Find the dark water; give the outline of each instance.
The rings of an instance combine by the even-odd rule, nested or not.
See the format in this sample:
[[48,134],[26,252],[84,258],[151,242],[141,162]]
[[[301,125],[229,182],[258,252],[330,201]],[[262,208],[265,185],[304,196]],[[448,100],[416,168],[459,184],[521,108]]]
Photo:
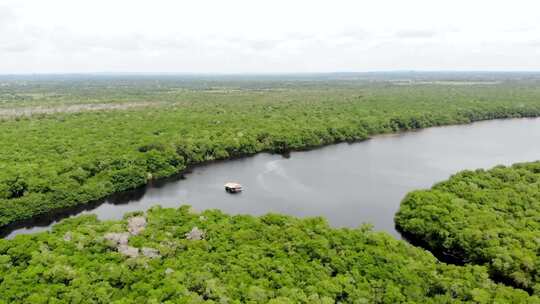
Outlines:
[[[414,132],[376,137],[365,142],[334,145],[306,152],[292,152],[289,159],[278,155],[262,154],[242,159],[215,163],[196,168],[183,179],[178,178],[159,182],[141,189],[115,196],[101,203],[86,208],[90,210],[74,210],[64,215],[96,213],[100,219],[119,219],[125,212],[146,209],[157,204],[168,207],[175,207],[188,203],[198,210],[217,208],[232,214],[244,213],[257,215],[273,212],[283,213],[297,216],[325,216],[332,225],[354,227],[365,222],[373,223],[377,230],[383,230],[399,237],[394,227],[393,217],[403,196],[411,190],[429,187],[461,169],[488,168],[495,165],[540,159],[540,119],[514,119],[482,122],[467,125],[433,128]],[[9,233],[7,237],[49,229],[52,221],[60,220],[48,218],[35,221]],[[232,195],[225,192],[222,185],[228,181],[236,181],[242,183],[245,189],[244,193]]]

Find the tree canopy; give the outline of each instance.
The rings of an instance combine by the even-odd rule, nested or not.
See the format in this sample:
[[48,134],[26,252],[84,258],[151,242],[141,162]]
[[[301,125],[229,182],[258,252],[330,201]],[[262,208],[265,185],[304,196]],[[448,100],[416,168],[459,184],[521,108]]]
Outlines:
[[[12,240],[0,240],[0,303],[285,303],[533,303],[540,303],[539,299],[522,291],[492,282],[483,266],[454,266],[438,262],[430,253],[398,240],[385,233],[373,232],[367,225],[356,229],[333,229],[321,218],[300,219],[274,214],[257,217],[244,215],[230,216],[213,209],[196,214],[187,205],[177,209],[164,209],[156,206],[145,214],[127,214],[125,220],[100,222],[93,216],[83,216],[72,218],[54,226],[53,231],[29,235],[21,235]],[[131,251],[122,250],[117,246],[125,241]],[[133,223],[146,225],[141,233],[141,225],[134,234]]]
[[466,262],[470,262],[487,266],[492,277],[529,290],[535,294],[540,294],[540,162],[518,164],[508,167],[499,166],[489,170],[463,171],[436,185],[432,189],[411,192],[403,201],[395,220],[400,229],[426,243],[429,249],[439,252],[453,255]]
[[[468,85],[438,84],[404,85],[386,81],[282,81],[195,81],[187,83],[181,79],[143,78],[55,79],[46,80],[14,80],[0,85],[0,203],[0,226],[102,198],[110,194],[144,185],[148,180],[171,175],[182,171],[192,164],[253,154],[262,151],[281,153],[338,142],[362,140],[377,134],[489,119],[540,116],[540,88],[535,81],[511,81],[490,85],[474,84]],[[101,104],[102,110],[84,110],[84,104]],[[78,112],[65,112],[64,105],[77,105]],[[143,104],[143,107],[113,107],[127,104]],[[37,114],[25,108],[37,106],[41,109]],[[2,116],[3,110],[19,113]]]

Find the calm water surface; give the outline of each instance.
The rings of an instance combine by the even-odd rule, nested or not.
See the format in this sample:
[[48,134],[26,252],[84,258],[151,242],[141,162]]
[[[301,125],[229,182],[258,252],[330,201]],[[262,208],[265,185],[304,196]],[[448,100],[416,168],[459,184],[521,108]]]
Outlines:
[[[443,127],[393,135],[379,136],[367,141],[353,144],[339,144],[305,152],[292,152],[289,158],[264,153],[251,157],[197,167],[183,178],[175,178],[116,196],[82,210],[72,211],[68,216],[76,214],[95,214],[101,219],[120,219],[125,212],[146,209],[158,204],[167,207],[175,207],[188,203],[198,210],[217,208],[227,213],[260,215],[270,212],[284,213],[296,216],[325,216],[332,225],[354,227],[366,222],[372,223],[377,230],[383,230],[400,237],[394,227],[393,218],[404,195],[411,190],[430,187],[435,183],[462,169],[487,168],[497,165],[540,159],[540,119],[514,119],[482,122],[467,125]],[[60,218],[48,218],[39,220],[10,232],[7,237],[46,230]],[[226,181],[237,181],[243,184],[245,192],[235,195],[227,194],[222,187]]]

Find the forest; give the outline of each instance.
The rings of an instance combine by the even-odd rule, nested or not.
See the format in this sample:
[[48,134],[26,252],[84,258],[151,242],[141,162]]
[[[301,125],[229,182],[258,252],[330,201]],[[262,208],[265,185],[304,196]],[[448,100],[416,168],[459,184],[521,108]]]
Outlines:
[[[151,180],[179,173],[195,164],[249,155],[263,151],[278,153],[305,149],[338,142],[363,140],[375,135],[452,124],[460,124],[489,119],[540,116],[540,88],[536,74],[495,74],[488,79],[477,78],[474,74],[452,75],[446,80],[427,78],[421,74],[389,76],[384,74],[338,75],[320,77],[292,76],[288,78],[254,77],[247,79],[240,77],[198,79],[193,77],[50,76],[0,77],[0,142],[7,143],[0,146],[0,227],[102,198],[113,193],[142,186]],[[101,105],[97,110],[89,105]]]
[[489,170],[462,171],[446,181],[436,184],[432,189],[412,192],[402,201],[400,209],[396,216],[395,220],[399,228],[408,234],[422,241],[431,251],[452,256],[464,262],[485,265],[489,271],[490,276],[499,280],[527,290],[536,295],[540,293],[540,162],[519,163],[509,167],[498,166]]
[[[93,215],[70,218],[55,226],[51,232],[17,236],[14,240],[0,240],[0,303],[273,303],[389,303],[540,303],[540,299],[521,290],[494,283],[488,277],[485,266],[454,266],[439,262],[429,252],[395,239],[386,233],[374,232],[366,225],[353,229],[331,229],[323,218],[299,219],[283,215],[271,214],[259,217],[245,215],[229,216],[217,210],[209,210],[199,213],[188,206],[183,206],[178,209],[155,207],[147,212],[126,214],[124,220],[99,222]],[[117,245],[123,242],[127,244],[128,252]],[[115,237],[124,235],[125,241]]]
[[[47,232],[16,236],[13,240],[0,239],[0,303],[422,303],[540,303],[540,241],[540,162],[462,172],[428,190],[414,191],[406,196],[394,221],[405,236],[417,239],[435,254],[359,223],[358,228],[331,228],[323,218],[298,218],[275,214],[261,216],[227,215],[218,210],[195,211],[187,205],[174,210],[156,206],[146,213],[132,212],[119,221],[99,221],[95,216],[85,215],[66,219]],[[0,232],[16,223],[94,201],[122,191],[140,187],[153,180],[181,173],[197,164],[245,156],[260,152],[285,153],[334,143],[361,141],[376,135],[492,119],[540,116],[540,77],[535,74],[440,74],[401,74],[370,74],[294,75],[275,77],[113,76],[0,76],[0,85],[0,203]],[[436,257],[450,256],[464,265],[459,266],[440,262]]]

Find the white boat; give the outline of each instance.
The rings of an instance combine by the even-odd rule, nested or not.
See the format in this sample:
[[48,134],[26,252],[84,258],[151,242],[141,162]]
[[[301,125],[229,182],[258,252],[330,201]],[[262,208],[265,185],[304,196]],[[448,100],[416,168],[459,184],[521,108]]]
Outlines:
[[230,193],[237,193],[242,191],[242,185],[238,183],[233,182],[229,182],[224,185],[226,191]]

